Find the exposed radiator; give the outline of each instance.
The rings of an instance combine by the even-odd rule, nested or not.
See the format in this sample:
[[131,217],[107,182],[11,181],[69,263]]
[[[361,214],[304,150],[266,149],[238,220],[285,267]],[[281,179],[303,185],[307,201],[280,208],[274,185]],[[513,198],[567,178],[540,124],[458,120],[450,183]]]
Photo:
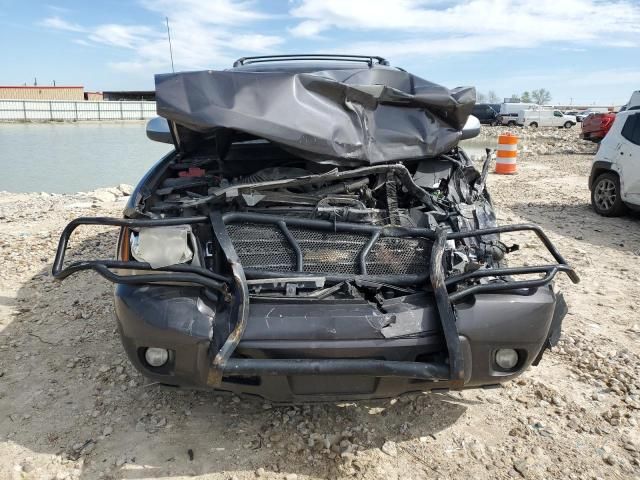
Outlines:
[[[369,235],[365,234],[323,231],[291,226],[289,230],[300,247],[303,257],[303,271],[311,273],[340,274],[361,274],[358,256],[369,240]],[[227,230],[242,264],[246,268],[252,268],[262,270],[287,272],[296,270],[296,257],[295,252],[283,233],[276,225],[251,223],[233,223],[227,225]],[[396,275],[425,273],[428,269],[431,242],[425,239],[413,239],[381,237],[373,245],[366,259],[367,275]]]

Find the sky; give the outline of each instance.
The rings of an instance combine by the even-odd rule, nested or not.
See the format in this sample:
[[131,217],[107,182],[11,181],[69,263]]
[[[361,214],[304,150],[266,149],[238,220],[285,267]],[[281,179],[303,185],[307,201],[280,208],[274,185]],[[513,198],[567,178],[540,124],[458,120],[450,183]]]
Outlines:
[[551,92],[553,104],[624,104],[640,85],[640,0],[510,0],[469,0],[454,2],[443,0],[137,0],[74,1],[0,0],[0,41],[3,65],[0,71],[0,85],[32,85],[36,77],[39,85],[83,85],[88,91],[154,89],[153,74],[171,71],[165,16],[170,20],[175,71],[229,68],[237,57],[253,55],[304,53],[342,53],[384,56],[394,65],[447,87],[472,85],[485,94],[492,90],[501,98],[544,87]]

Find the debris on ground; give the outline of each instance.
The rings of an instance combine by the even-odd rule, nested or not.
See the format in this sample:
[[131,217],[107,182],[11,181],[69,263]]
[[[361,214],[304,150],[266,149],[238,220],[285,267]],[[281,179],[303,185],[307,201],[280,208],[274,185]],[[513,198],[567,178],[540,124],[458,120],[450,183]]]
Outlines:
[[[190,477],[214,479],[403,478],[632,478],[640,476],[640,311],[640,234],[640,217],[604,218],[591,211],[587,183],[595,144],[579,140],[577,128],[566,130],[520,129],[526,153],[518,158],[518,175],[489,175],[488,183],[501,223],[538,223],[581,275],[582,283],[568,288],[567,278],[557,277],[569,305],[562,339],[538,366],[499,389],[412,395],[377,401],[294,405],[282,405],[221,393],[172,389],[146,381],[126,359],[112,315],[112,284],[87,271],[59,283],[48,275],[61,228],[75,216],[119,216],[127,199],[126,187],[69,195],[0,193],[0,460],[0,478],[129,478]],[[110,258],[117,238],[115,228],[80,229],[71,241],[71,258]],[[531,238],[509,259],[512,264],[538,263],[548,258],[542,245]],[[487,141],[508,128],[483,128]]]

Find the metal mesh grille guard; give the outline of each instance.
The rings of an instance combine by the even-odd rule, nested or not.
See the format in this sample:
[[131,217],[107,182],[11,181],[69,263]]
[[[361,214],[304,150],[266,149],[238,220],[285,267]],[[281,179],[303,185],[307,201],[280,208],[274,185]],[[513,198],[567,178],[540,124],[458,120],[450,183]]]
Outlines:
[[[411,239],[382,237],[375,241],[364,259],[364,265],[359,261],[363,250],[371,240],[372,234],[315,230],[303,227],[286,227],[287,231],[283,230],[282,224],[264,224],[249,222],[227,224],[227,231],[244,268],[264,271],[291,272],[298,271],[321,274],[356,275],[360,274],[383,275],[399,275],[416,274],[427,271],[432,242],[425,239]],[[302,253],[302,269],[297,263],[295,244]]]
[[[464,363],[455,321],[453,303],[472,294],[540,287],[549,284],[559,271],[565,272],[575,284],[579,282],[579,277],[540,228],[531,224],[510,225],[467,232],[448,232],[443,229],[433,230],[418,228],[396,227],[382,227],[360,224],[280,217],[259,214],[214,212],[208,217],[202,216],[160,219],[128,219],[104,217],[81,217],[70,222],[61,234],[52,269],[53,277],[61,280],[76,272],[92,269],[110,281],[123,284],[184,283],[222,292],[236,319],[235,327],[218,352],[212,352],[214,357],[209,370],[208,383],[212,386],[220,385],[223,375],[308,375],[315,374],[338,375],[363,375],[413,378],[432,381],[449,380],[453,388],[461,388],[464,383]],[[328,232],[365,236],[369,239],[358,254],[353,267],[358,273],[322,275],[330,282],[366,275],[368,279],[382,278],[403,279],[410,278],[412,283],[429,280],[431,285],[446,342],[449,359],[448,363],[398,362],[369,359],[242,359],[230,358],[245,332],[249,309],[249,297],[245,273],[276,277],[282,275],[277,272],[244,269],[226,227],[241,222],[277,226],[293,251],[295,259],[295,271],[287,272],[283,276],[308,275],[304,270],[305,260],[304,251],[292,232],[299,228]],[[153,270],[150,265],[142,262],[109,260],[89,260],[73,262],[64,268],[64,259],[70,237],[75,229],[82,225],[102,225],[135,228],[209,223],[227,261],[232,277],[225,277],[204,268],[187,265],[177,265]],[[516,231],[533,231],[558,263],[548,265],[479,270],[454,276],[446,277],[442,260],[447,240],[479,236]],[[368,256],[376,258],[374,243],[395,240],[430,241],[432,246],[429,267],[419,274],[373,276],[368,274]],[[449,293],[447,289],[469,279],[502,276],[504,281],[479,284]],[[516,281],[507,277],[532,273],[544,273],[543,278]],[[111,269],[130,269],[151,271],[144,275],[119,275]],[[279,243],[284,249],[286,244],[278,237]]]

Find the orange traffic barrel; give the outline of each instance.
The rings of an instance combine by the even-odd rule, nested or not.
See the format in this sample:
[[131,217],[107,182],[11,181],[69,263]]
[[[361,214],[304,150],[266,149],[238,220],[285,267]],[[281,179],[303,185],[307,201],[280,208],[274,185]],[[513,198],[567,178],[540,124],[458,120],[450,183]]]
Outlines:
[[495,173],[502,174],[512,174],[516,173],[517,145],[518,137],[514,134],[508,132],[498,136],[498,146],[496,156],[496,160]]

